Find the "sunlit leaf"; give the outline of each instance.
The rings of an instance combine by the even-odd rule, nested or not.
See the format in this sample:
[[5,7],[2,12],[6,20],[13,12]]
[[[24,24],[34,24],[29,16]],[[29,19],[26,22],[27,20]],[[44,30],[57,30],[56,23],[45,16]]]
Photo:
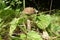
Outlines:
[[40,35],[36,32],[35,31],[31,31],[27,33],[28,39],[31,40],[43,40]]
[[10,25],[10,29],[9,34],[12,35],[14,30],[15,30],[17,26],[19,21],[19,17],[18,19],[16,18],[15,18],[11,21]]
[[10,6],[9,6],[5,8],[3,9],[6,10],[10,8]]
[[55,34],[59,36],[60,34],[60,26],[57,24],[51,24],[51,31]]
[[24,34],[20,34],[20,39],[22,40],[26,40],[26,35]]
[[12,36],[11,40],[20,40],[20,38],[18,37]]
[[37,22],[36,20],[37,26],[41,29],[46,29],[44,28],[48,27],[49,23],[50,25],[51,20],[51,16],[49,15],[40,15],[39,17],[38,15]]

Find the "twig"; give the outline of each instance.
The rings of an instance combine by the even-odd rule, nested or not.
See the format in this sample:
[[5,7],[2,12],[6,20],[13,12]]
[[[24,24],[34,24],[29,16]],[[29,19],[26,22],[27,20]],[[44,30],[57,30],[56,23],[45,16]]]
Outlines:
[[51,11],[53,0],[51,0],[50,6],[50,10],[49,14],[51,14]]
[[55,11],[55,9],[49,11],[45,11],[42,13],[45,13],[49,12],[49,13],[53,11]]

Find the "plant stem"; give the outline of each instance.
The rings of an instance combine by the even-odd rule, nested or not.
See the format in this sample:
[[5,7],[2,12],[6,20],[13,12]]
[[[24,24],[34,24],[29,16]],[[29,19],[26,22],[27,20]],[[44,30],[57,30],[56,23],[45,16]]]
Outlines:
[[23,10],[25,7],[25,0],[23,0]]

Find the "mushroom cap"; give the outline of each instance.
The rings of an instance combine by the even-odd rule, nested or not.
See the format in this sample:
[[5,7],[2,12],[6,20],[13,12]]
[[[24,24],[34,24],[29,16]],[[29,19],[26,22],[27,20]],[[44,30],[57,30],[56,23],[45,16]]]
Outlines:
[[24,7],[23,13],[28,14],[33,14],[38,12],[35,8],[31,7],[26,7],[25,9]]

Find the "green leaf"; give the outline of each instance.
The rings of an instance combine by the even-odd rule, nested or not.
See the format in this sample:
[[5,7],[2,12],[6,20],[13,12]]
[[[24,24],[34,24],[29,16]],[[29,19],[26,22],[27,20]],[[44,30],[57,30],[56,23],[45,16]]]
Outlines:
[[28,39],[31,40],[43,40],[40,35],[36,32],[35,31],[31,31],[27,33]]
[[58,36],[59,36],[60,30],[60,16],[57,16],[55,15],[51,17],[53,18],[53,19],[51,23],[51,31],[53,32],[53,36],[54,34]]
[[27,15],[20,15],[19,19],[20,17],[19,22],[19,24],[22,24],[24,22],[25,23],[27,19]]
[[26,39],[26,35],[24,34],[20,34],[20,38],[21,40],[25,40]]
[[10,29],[9,34],[10,36],[14,33],[13,32],[16,28],[18,24],[19,20],[19,18],[14,18],[10,23]]
[[49,15],[41,15],[37,17],[37,22],[36,20],[37,26],[41,29],[46,29],[44,28],[48,27],[49,23],[50,25],[51,20],[51,16]]
[[1,17],[0,19],[0,23],[2,21]]
[[12,35],[11,40],[20,40],[20,38],[15,36],[13,36]]
[[6,10],[10,8],[10,6],[9,6],[5,8],[3,9]]
[[59,36],[60,34],[60,26],[57,24],[51,24],[51,30],[55,35]]
[[0,35],[0,40],[2,40],[2,37]]

